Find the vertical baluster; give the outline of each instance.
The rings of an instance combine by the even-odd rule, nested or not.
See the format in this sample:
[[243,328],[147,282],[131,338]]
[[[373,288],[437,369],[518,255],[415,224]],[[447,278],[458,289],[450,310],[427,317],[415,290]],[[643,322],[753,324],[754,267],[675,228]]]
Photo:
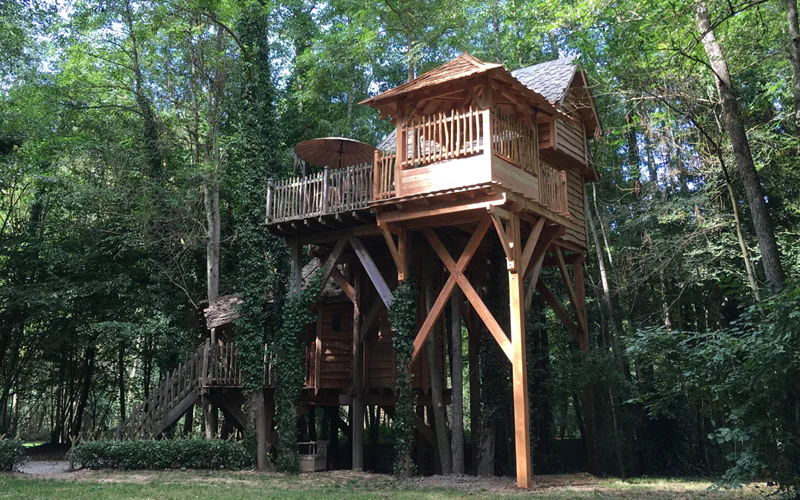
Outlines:
[[458,110],[453,110],[454,130],[454,136],[455,140],[454,149],[454,157],[458,157],[460,152],[460,116]]

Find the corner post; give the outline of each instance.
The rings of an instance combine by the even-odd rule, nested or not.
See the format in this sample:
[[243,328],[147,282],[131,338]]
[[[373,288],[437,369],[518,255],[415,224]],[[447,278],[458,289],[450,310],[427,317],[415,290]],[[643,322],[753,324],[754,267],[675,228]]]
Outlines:
[[353,381],[351,434],[352,438],[352,470],[363,471],[364,431],[364,419],[363,392],[361,334],[360,336],[361,319],[359,306],[361,289],[360,276],[353,265],[352,285],[354,289],[353,312],[352,383]]
[[323,169],[323,176],[322,199],[322,214],[326,214],[329,213],[328,198],[329,174],[329,170],[327,166]]
[[[518,488],[529,488],[531,483],[530,418],[529,414],[525,335],[524,298],[524,276],[525,270],[515,267],[509,270],[509,291],[510,321],[512,352],[512,366],[515,436],[516,470],[517,484]],[[519,220],[519,215],[514,213],[508,227],[507,235],[512,254],[515,262],[519,262],[521,255],[521,238]]]
[[270,176],[267,183],[266,204],[266,209],[265,222],[269,223],[271,216],[272,207],[273,199],[273,180]]

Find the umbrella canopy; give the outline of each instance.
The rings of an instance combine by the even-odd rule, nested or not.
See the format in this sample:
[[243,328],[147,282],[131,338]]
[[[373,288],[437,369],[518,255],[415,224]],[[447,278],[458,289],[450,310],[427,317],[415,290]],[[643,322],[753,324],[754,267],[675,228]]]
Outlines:
[[339,168],[373,162],[376,148],[371,145],[351,139],[339,137],[327,137],[304,141],[296,145],[295,152],[298,157],[308,163],[319,166],[325,166],[333,168]]

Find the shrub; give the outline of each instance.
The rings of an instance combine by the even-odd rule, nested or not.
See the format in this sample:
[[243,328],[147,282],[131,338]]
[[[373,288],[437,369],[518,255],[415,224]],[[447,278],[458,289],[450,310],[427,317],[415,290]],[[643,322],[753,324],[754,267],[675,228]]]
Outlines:
[[13,471],[27,459],[22,441],[15,439],[0,439],[0,471]]
[[192,439],[177,439],[173,440],[129,441],[101,441],[80,443],[70,453],[69,459],[74,465],[94,469],[137,469],[150,470],[178,468],[205,469],[243,469],[253,467],[253,457],[241,443],[232,441]]

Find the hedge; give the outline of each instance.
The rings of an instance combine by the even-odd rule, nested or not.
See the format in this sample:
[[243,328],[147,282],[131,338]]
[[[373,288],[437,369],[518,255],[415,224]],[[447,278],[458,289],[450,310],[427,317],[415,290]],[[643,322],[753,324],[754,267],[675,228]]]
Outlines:
[[27,460],[24,446],[21,440],[15,439],[0,439],[0,471],[12,471]]
[[253,467],[253,457],[240,442],[216,440],[191,439],[127,441],[102,441],[81,443],[72,450],[69,458],[73,465],[93,469],[119,469],[158,470],[178,468],[197,469],[228,469],[239,470]]

